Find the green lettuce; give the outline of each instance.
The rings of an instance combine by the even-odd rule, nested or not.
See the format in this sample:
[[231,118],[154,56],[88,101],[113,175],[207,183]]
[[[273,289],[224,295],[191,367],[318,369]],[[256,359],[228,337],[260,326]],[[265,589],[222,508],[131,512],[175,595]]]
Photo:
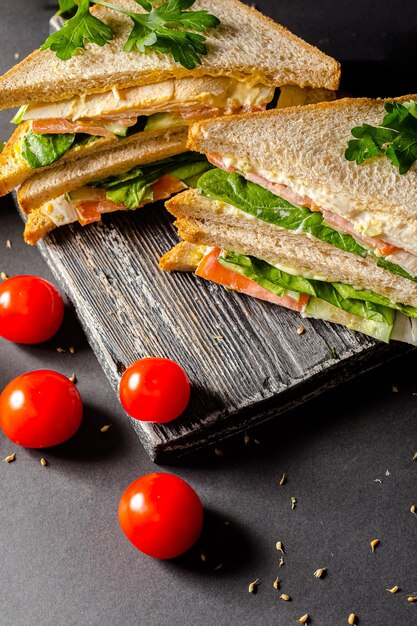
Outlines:
[[136,167],[129,172],[118,176],[108,178],[94,185],[95,187],[106,188],[106,197],[114,202],[124,204],[126,208],[131,210],[137,208],[141,203],[153,201],[153,185],[165,175],[170,174],[190,186],[197,177],[212,167],[203,155],[195,153],[184,153],[158,162],[150,165]]
[[198,182],[199,191],[204,195],[214,199],[228,203],[249,214],[268,223],[272,224],[291,230],[311,235],[322,241],[345,251],[364,257],[369,255],[374,258],[378,266],[417,283],[417,277],[413,277],[402,268],[358,244],[352,236],[339,233],[331,227],[327,225],[324,218],[320,212],[313,212],[306,208],[297,207],[260,186],[245,179],[238,173],[229,174],[216,168],[203,175]]
[[[340,283],[333,283],[306,278],[283,271],[266,262],[251,256],[242,255],[231,252],[222,252],[219,258],[220,264],[252,280],[264,288],[280,296],[286,295],[297,300],[296,294],[305,294],[311,296],[306,308],[306,313],[318,316],[318,310],[322,310],[322,318],[330,320],[336,318],[335,309],[342,310],[347,314],[347,326],[384,341],[388,341],[396,318],[396,310],[409,317],[417,318],[417,308],[394,303],[385,297],[370,291],[357,289],[351,286]],[[357,321],[366,319],[367,323]]]
[[75,134],[40,134],[30,131],[25,137],[23,142],[22,155],[32,169],[35,169],[49,165],[55,162],[59,159],[73,146],[75,139]]
[[238,173],[230,174],[219,169],[214,169],[201,177],[198,183],[199,190],[202,194],[217,200],[230,204],[263,221],[290,230],[309,234],[320,240],[343,250],[363,257],[367,255],[367,250],[356,242],[352,236],[340,233],[327,225],[322,214],[318,212],[313,212],[308,208],[297,207],[260,186],[247,180]]

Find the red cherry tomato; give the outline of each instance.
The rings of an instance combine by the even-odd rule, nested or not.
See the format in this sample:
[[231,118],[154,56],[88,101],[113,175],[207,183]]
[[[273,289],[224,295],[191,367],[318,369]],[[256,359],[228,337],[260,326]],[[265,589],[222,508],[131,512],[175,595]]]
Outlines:
[[120,526],[127,537],[140,551],[155,558],[168,559],[176,557],[187,551],[196,541],[201,533],[203,522],[203,510],[201,502],[195,491],[181,478],[165,473],[153,473],[142,477],[133,482],[123,494],[120,501],[118,513]]
[[5,435],[14,442],[19,445],[30,448],[44,448],[60,444],[73,436],[80,426],[82,419],[82,402],[80,394],[75,386],[65,375],[49,370],[37,370],[17,377],[8,384],[0,396],[0,425]]
[[169,422],[180,416],[188,405],[190,397],[190,385],[187,375],[179,365],[169,359],[159,358],[146,358],[135,362],[125,371],[120,384],[120,400],[125,410],[131,417],[143,421],[159,423]]
[[54,286],[44,279],[34,276],[21,275],[7,279],[0,286],[0,336],[10,341],[25,344],[36,344],[46,341],[56,334],[62,323],[64,314],[64,303],[62,297]]

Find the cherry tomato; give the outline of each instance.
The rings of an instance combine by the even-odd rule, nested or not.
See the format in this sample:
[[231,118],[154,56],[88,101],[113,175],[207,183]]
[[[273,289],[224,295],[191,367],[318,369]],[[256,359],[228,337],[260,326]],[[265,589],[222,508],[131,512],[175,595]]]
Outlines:
[[123,494],[120,501],[118,512],[120,526],[127,537],[139,550],[148,555],[160,559],[168,559],[176,557],[187,551],[196,541],[201,533],[203,522],[203,510],[201,502],[195,491],[182,479],[173,475],[165,473],[153,473],[139,478],[130,485]]
[[0,425],[5,435],[14,442],[19,445],[30,448],[43,448],[58,445],[73,436],[80,426],[82,419],[82,402],[80,394],[75,386],[65,375],[49,370],[37,370],[18,376],[7,385],[0,397]]
[[132,417],[142,421],[160,423],[170,422],[180,416],[188,405],[190,397],[190,385],[187,375],[179,365],[169,359],[159,358],[146,358],[135,362],[125,371],[120,384],[120,400],[127,413]]
[[62,297],[54,286],[44,279],[34,276],[21,275],[7,279],[0,286],[0,336],[10,341],[25,344],[36,344],[46,341],[56,334],[62,323],[64,315],[64,303]]

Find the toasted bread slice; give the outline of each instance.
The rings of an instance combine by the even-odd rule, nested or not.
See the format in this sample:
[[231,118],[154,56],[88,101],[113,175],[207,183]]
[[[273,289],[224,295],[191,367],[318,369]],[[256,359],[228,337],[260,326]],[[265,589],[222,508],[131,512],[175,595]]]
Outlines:
[[186,241],[182,241],[169,251],[160,259],[159,266],[161,270],[173,272],[173,271],[188,272],[195,271],[198,265],[202,259],[207,247],[195,245]]
[[196,190],[188,190],[167,201],[166,207],[177,219],[176,224],[180,238],[196,245],[214,246],[238,253],[253,256],[271,263],[295,269],[301,274],[318,277],[331,282],[341,282],[378,293],[397,303],[417,306],[417,284],[379,267],[371,257],[363,258],[297,232],[275,227],[263,222],[246,219],[222,212],[219,203],[202,195]]
[[[207,32],[208,54],[202,57],[202,64],[190,71],[174,61],[172,56],[152,52],[145,54],[122,51],[132,27],[132,22],[130,18],[113,10],[96,5],[93,10],[95,15],[110,25],[115,34],[114,39],[102,47],[91,44],[67,61],[61,61],[52,50],[37,50],[5,74],[0,80],[0,109],[17,106],[23,103],[53,102],[70,98],[78,94],[110,91],[114,86],[123,87],[161,82],[167,79],[188,76],[229,76],[239,80],[278,86],[290,84],[330,89],[338,89],[341,68],[337,62],[260,13],[237,0],[197,0],[192,9],[209,11],[220,19],[220,26]],[[141,7],[133,0],[114,0],[120,7],[135,12],[142,12]]]
[[180,154],[186,150],[187,129],[179,128],[160,133],[152,137],[147,137],[145,133],[139,133],[135,139],[118,145],[108,150],[87,157],[61,164],[48,170],[34,175],[21,185],[18,191],[18,199],[23,212],[28,213],[36,209],[48,201],[75,190],[87,184],[126,172],[138,165],[152,163],[174,155]]

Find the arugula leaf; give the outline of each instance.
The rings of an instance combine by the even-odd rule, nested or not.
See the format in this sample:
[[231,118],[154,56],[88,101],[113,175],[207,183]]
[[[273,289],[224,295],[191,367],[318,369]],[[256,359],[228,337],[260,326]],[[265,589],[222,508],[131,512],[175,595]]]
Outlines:
[[61,158],[74,144],[75,134],[38,134],[31,131],[24,138],[22,150],[22,155],[31,168],[35,169],[49,165]]
[[90,0],[80,0],[77,12],[74,17],[66,21],[64,27],[59,31],[51,35],[41,47],[41,50],[50,49],[54,51],[61,60],[67,60],[76,54],[79,49],[84,49],[87,43],[94,43],[100,46],[104,46],[107,42],[113,38],[114,34],[111,28],[106,24],[91,14],[89,9],[90,5]]
[[[143,53],[148,48],[152,48],[164,54],[171,53],[176,61],[188,69],[193,69],[201,62],[200,55],[207,55],[207,49],[204,43],[205,38],[195,32],[190,32],[183,29],[191,29],[192,31],[203,32],[210,28],[218,27],[220,20],[206,11],[187,11],[188,8],[194,4],[195,0],[168,0],[153,10],[151,3],[145,0],[137,1],[148,13],[144,14],[134,13],[129,14],[134,23],[132,30],[124,48],[127,51],[138,50]],[[151,6],[152,10],[146,8]]]
[[[207,55],[207,48],[205,44],[205,37],[200,34],[211,28],[217,27],[220,23],[219,19],[205,10],[195,11],[188,10],[196,0],[167,0],[153,9],[153,0],[134,0],[144,9],[145,13],[131,12],[104,0],[96,0],[96,4],[112,9],[129,17],[133,23],[132,29],[124,47],[127,52],[136,50],[143,53],[151,49],[164,54],[172,54],[174,60],[190,70],[202,63],[201,55]],[[89,42],[104,46],[114,35],[112,29],[89,12],[90,0],[59,0],[60,4],[59,15],[79,6],[76,15],[66,22],[62,30],[50,36],[41,49],[51,48],[61,60],[67,60],[73,56]]]
[[57,14],[60,15],[71,12],[72,10],[77,8],[77,2],[74,0],[59,0],[59,9]]
[[115,202],[124,204],[126,208],[132,210],[137,208],[146,201],[153,201],[152,185],[168,173],[185,182],[196,175],[212,167],[203,155],[196,153],[185,153],[145,166],[139,166],[124,174],[108,178],[94,185],[99,188],[105,188],[107,198]]
[[367,256],[367,250],[355,241],[353,236],[342,234],[326,224],[323,215],[319,212],[313,212],[306,208],[297,207],[260,186],[247,180],[238,173],[230,174],[219,169],[213,169],[202,176],[197,185],[201,193],[214,199],[226,202],[263,221],[286,229],[309,234],[329,244],[362,257]]
[[402,104],[397,102],[388,102],[383,105],[387,113],[379,126],[375,127],[366,124],[353,128],[351,132],[355,139],[349,141],[345,154],[345,158],[350,161],[355,161],[358,165],[371,158],[384,154],[398,170],[400,174],[406,174],[417,159],[417,103],[411,100]]

